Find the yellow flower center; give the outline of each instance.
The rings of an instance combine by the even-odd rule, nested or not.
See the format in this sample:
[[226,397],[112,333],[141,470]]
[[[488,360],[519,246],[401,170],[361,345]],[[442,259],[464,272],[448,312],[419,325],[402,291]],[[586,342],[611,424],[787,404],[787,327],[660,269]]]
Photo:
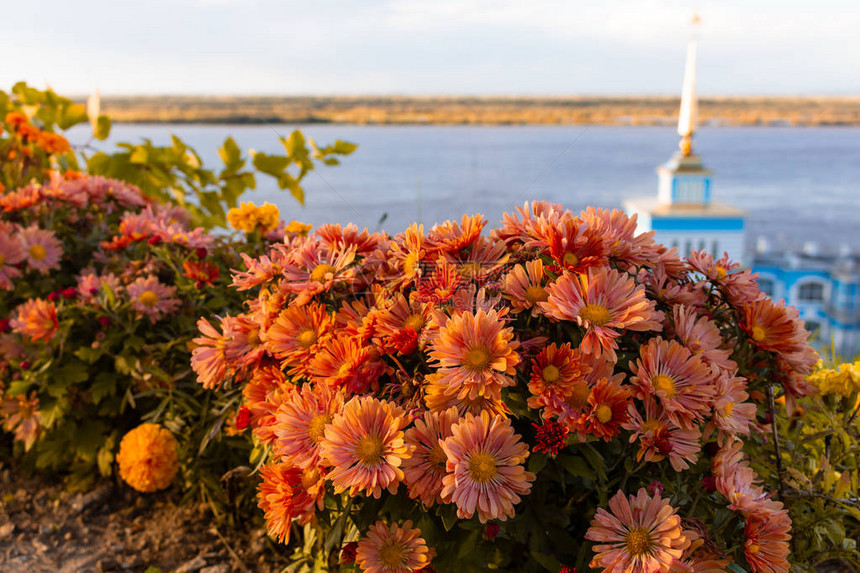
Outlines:
[[481,346],[470,349],[464,360],[464,366],[470,370],[478,372],[486,369],[491,361],[491,355],[489,351],[486,347]]
[[751,554],[756,554],[760,551],[760,547],[758,544],[752,543],[746,547],[747,552]]
[[144,306],[149,307],[154,307],[158,303],[159,299],[158,295],[153,291],[151,290],[147,290],[140,294],[138,301]]
[[580,309],[579,316],[594,326],[603,326],[609,323],[611,316],[610,312],[605,306],[597,304],[587,304]]
[[29,249],[29,253],[31,258],[35,260],[40,261],[44,259],[47,254],[46,250],[44,246],[37,244],[33,244]]
[[542,373],[542,378],[546,383],[551,384],[559,380],[560,376],[560,370],[554,365],[550,364],[543,368]]
[[582,382],[578,382],[573,387],[573,391],[567,402],[571,407],[580,410],[584,408],[590,395],[590,389],[586,383]]
[[595,414],[598,420],[601,424],[606,424],[612,419],[613,415],[612,410],[607,404],[602,404],[596,408]]
[[665,393],[667,398],[671,398],[674,397],[677,391],[675,381],[670,376],[663,374],[658,374],[653,379],[653,384],[656,389]]
[[731,402],[730,402],[725,405],[723,409],[724,411],[724,415],[727,417],[731,416],[732,413],[734,408],[735,404]]
[[724,279],[727,275],[727,269],[721,266],[716,266],[715,269],[718,281]]
[[571,266],[577,265],[580,261],[579,257],[575,254],[571,252],[567,252],[563,257],[563,262],[567,265],[573,265]]
[[296,341],[299,346],[304,349],[308,349],[316,343],[318,337],[316,332],[312,329],[306,328],[299,333],[296,338]]
[[402,570],[404,558],[404,553],[402,545],[398,543],[389,542],[383,544],[379,550],[379,556],[380,560],[386,567],[389,571]]
[[758,326],[754,326],[752,329],[752,336],[753,340],[757,342],[763,342],[766,338],[766,331],[762,327]]
[[325,428],[332,420],[332,416],[330,414],[325,413],[319,414],[312,418],[308,427],[308,435],[313,442],[320,442],[324,436]]
[[321,263],[316,266],[313,270],[310,275],[310,279],[314,281],[321,282],[325,282],[327,274],[334,274],[335,270],[333,266],[327,263]]
[[5,258],[3,254],[1,252],[0,255],[0,267],[3,267],[5,264]]
[[640,556],[649,553],[652,548],[652,542],[650,532],[644,528],[636,528],[626,533],[625,542],[628,552],[632,556]]
[[441,446],[437,442],[430,450],[427,458],[429,463],[433,466],[440,469],[444,472],[447,464],[447,457]]
[[406,326],[412,328],[415,332],[419,332],[424,326],[426,322],[424,317],[420,314],[416,313],[408,316],[404,322]]
[[373,465],[382,461],[385,448],[382,439],[375,435],[368,435],[361,438],[358,443],[355,450],[355,455],[363,465]]
[[496,461],[492,455],[486,452],[477,452],[470,457],[468,465],[468,472],[470,477],[476,482],[482,484],[490,482],[498,473]]
[[538,302],[543,302],[548,300],[548,294],[546,290],[541,286],[537,285],[532,285],[525,290],[524,296],[525,300],[530,303],[534,304]]

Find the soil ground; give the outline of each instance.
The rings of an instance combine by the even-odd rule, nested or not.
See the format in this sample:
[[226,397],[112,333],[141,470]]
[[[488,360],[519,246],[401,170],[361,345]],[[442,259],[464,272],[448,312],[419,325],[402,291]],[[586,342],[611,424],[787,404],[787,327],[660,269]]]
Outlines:
[[263,530],[239,531],[222,526],[219,530],[214,520],[202,507],[191,504],[178,506],[179,493],[169,491],[156,494],[142,494],[108,483],[100,485],[90,492],[74,494],[66,492],[61,484],[38,478],[16,477],[10,469],[0,469],[0,569],[3,573],[82,572],[126,571],[131,572],[184,571],[188,573],[272,572],[281,570],[285,564],[272,549]]

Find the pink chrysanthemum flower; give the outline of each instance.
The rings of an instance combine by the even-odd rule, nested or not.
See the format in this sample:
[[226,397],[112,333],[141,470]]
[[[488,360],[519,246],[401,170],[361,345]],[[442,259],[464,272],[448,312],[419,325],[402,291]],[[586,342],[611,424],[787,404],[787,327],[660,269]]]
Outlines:
[[756,405],[746,401],[750,398],[746,390],[747,386],[745,378],[734,376],[724,375],[717,378],[716,383],[716,398],[714,404],[714,415],[713,420],[719,431],[719,443],[724,443],[726,439],[739,434],[748,435],[750,430],[750,425],[754,423],[757,411]]
[[52,302],[38,298],[29,300],[18,306],[15,316],[10,322],[11,329],[20,335],[29,337],[33,342],[41,340],[47,342],[56,334],[58,327],[58,322],[56,308]]
[[419,499],[428,507],[442,502],[443,479],[447,472],[447,457],[440,443],[452,435],[450,427],[460,419],[457,409],[453,407],[441,413],[426,412],[423,417],[415,420],[414,426],[405,432],[406,443],[414,448],[412,457],[404,461],[403,467],[408,494],[412,499]]
[[793,307],[787,307],[783,301],[777,304],[770,299],[766,298],[743,306],[743,319],[740,323],[740,327],[749,337],[753,345],[763,350],[779,353],[786,357],[795,353],[802,353],[808,346],[809,333],[805,328],[797,310]]
[[412,521],[408,520],[401,525],[389,524],[379,521],[372,525],[358,544],[355,557],[356,562],[364,573],[411,573],[422,570],[428,566],[431,560],[431,553],[424,540],[421,536],[421,530],[413,527]]
[[613,269],[589,268],[586,274],[573,274],[566,272],[554,283],[547,288],[549,295],[548,301],[539,303],[547,315],[558,320],[574,321],[587,330],[579,348],[586,354],[593,354],[599,357],[605,353],[612,362],[616,360],[617,339],[623,330],[644,331],[662,331],[661,314],[655,310],[655,303],[646,298],[644,288],[636,284],[631,276]]
[[504,295],[510,301],[515,313],[530,311],[531,316],[537,316],[541,314],[541,310],[537,303],[548,301],[548,294],[545,288],[545,281],[546,277],[542,260],[537,259],[527,262],[523,265],[518,265],[509,273],[505,276]]
[[328,291],[338,282],[350,283],[354,275],[352,268],[355,257],[355,246],[331,251],[323,247],[318,239],[306,239],[293,249],[289,263],[284,267],[283,272],[284,279],[281,284],[282,289],[297,295],[294,304],[299,305],[307,304],[315,295]]
[[598,228],[592,227],[579,217],[568,212],[559,217],[552,216],[548,218],[540,217],[528,226],[528,231],[536,239],[525,243],[526,247],[540,247],[548,250],[548,254],[555,260],[560,267],[568,271],[579,273],[585,272],[587,268],[605,264],[607,256],[606,240]]
[[249,315],[229,316],[224,319],[223,328],[225,337],[227,341],[224,348],[227,361],[229,365],[237,370],[250,367],[259,362],[264,354],[265,349],[261,339],[261,326],[257,320],[258,316],[253,314]]
[[631,381],[637,389],[636,395],[640,399],[650,396],[656,397],[672,422],[679,426],[691,428],[710,411],[712,401],[715,394],[715,387],[713,383],[713,373],[698,355],[692,355],[688,349],[674,341],[666,341],[661,338],[654,338],[640,348],[640,358],[630,366],[633,376]]
[[0,229],[0,288],[7,290],[12,290],[14,286],[12,279],[17,278],[21,276],[21,272],[15,265],[23,261],[27,255],[27,251],[19,235]]
[[723,371],[731,371],[736,369],[737,365],[729,357],[732,351],[720,348],[723,342],[719,329],[714,322],[703,316],[699,316],[694,308],[684,305],[675,305],[672,314],[674,324],[675,334],[679,341],[694,355],[700,355],[706,363]]
[[792,523],[786,509],[774,512],[762,513],[748,517],[745,524],[745,530],[744,556],[754,573],[789,573],[790,566],[787,560],[790,550],[789,542],[791,538],[790,532]]
[[411,448],[405,443],[403,429],[410,421],[396,405],[370,397],[355,398],[349,401],[342,410],[325,429],[324,437],[321,443],[323,461],[333,468],[328,475],[337,493],[348,490],[353,497],[359,492],[379,498],[384,488],[394,494],[404,476],[402,468],[403,460],[411,456]]
[[629,407],[630,421],[622,427],[634,433],[630,437],[631,444],[639,440],[640,448],[637,455],[637,460],[645,459],[650,462],[658,462],[668,457],[673,469],[680,472],[687,469],[697,461],[700,448],[701,431],[696,427],[690,428],[682,428],[673,423],[669,418],[666,411],[661,408],[653,397],[647,397],[644,401],[645,414],[644,418],[632,403]]
[[514,506],[520,502],[520,496],[528,494],[535,477],[533,473],[526,471],[523,465],[529,454],[527,447],[514,432],[509,420],[501,415],[490,416],[486,411],[479,416],[468,415],[452,427],[452,435],[441,443],[448,460],[447,465],[448,473],[443,480],[442,497],[458,505],[458,516],[462,519],[472,518],[476,511],[482,524],[491,519],[504,521],[515,514]]
[[233,285],[240,291],[248,290],[263,283],[267,283],[275,278],[280,276],[289,261],[288,253],[289,245],[277,244],[272,246],[268,255],[264,255],[256,259],[251,257],[245,253],[240,253],[247,271],[232,270]]
[[140,314],[148,316],[151,322],[154,323],[161,318],[179,308],[181,304],[180,300],[175,298],[176,287],[161,284],[155,276],[149,276],[145,278],[141,276],[127,287],[127,292],[131,303],[131,307]]
[[59,268],[59,264],[63,254],[61,243],[56,237],[53,231],[40,230],[37,226],[33,225],[23,230],[19,234],[24,246],[28,265],[31,269],[44,275],[50,271]]
[[609,511],[599,507],[585,538],[600,544],[594,546],[595,555],[589,566],[593,568],[600,568],[606,573],[662,573],[668,570],[673,561],[680,558],[689,544],[681,525],[681,520],[668,500],[656,495],[652,497],[641,487],[636,496],[626,496],[620,490],[609,502]]
[[192,368],[197,375],[197,380],[205,388],[209,389],[218,387],[228,375],[229,371],[225,354],[226,338],[222,333],[224,326],[224,319],[220,319],[221,330],[217,329],[206,318],[200,318],[196,324],[201,335],[191,340],[195,346],[192,350],[191,364]]
[[348,394],[362,394],[367,392],[371,389],[377,389],[380,376],[384,373],[386,366],[379,358],[379,354],[376,348],[362,343],[354,337],[346,335],[340,335],[321,348],[306,367],[307,376],[318,383],[324,383],[334,387],[345,388]]
[[530,230],[537,219],[543,218],[547,220],[556,221],[570,212],[558,204],[549,203],[544,201],[534,201],[530,203],[526,201],[523,206],[515,206],[515,213],[503,213],[503,226],[492,231],[492,236],[510,245],[522,244],[535,238],[530,234]]
[[324,437],[326,428],[343,408],[343,394],[323,384],[312,385],[306,384],[298,390],[289,395],[279,407],[275,416],[274,433],[276,437],[274,445],[275,454],[292,465],[305,469],[311,468],[319,465],[321,460],[321,449],[320,444]]
[[91,303],[95,302],[99,294],[108,288],[115,294],[119,292],[122,287],[118,278],[112,273],[99,276],[92,272],[85,272],[80,275],[77,280],[77,293],[78,299],[85,303]]
[[431,358],[438,364],[438,373],[442,375],[438,382],[447,385],[449,394],[463,398],[467,396],[472,400],[479,396],[499,397],[502,387],[514,385],[515,366],[521,361],[516,351],[518,344],[514,339],[513,328],[505,328],[497,312],[480,310],[475,313],[462,313],[449,319],[440,329],[432,343]]

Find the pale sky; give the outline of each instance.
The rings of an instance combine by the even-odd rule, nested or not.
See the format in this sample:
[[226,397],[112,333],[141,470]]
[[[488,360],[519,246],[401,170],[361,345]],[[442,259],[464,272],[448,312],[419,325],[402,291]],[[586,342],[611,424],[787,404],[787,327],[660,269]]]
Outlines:
[[63,94],[86,94],[98,87],[103,94],[424,94],[547,95],[608,94],[626,95],[679,94],[690,17],[696,9],[702,17],[699,53],[699,92],[706,95],[860,95],[860,0],[289,0],[31,0],[4,3],[0,23],[0,90],[22,79],[42,88],[47,84]]

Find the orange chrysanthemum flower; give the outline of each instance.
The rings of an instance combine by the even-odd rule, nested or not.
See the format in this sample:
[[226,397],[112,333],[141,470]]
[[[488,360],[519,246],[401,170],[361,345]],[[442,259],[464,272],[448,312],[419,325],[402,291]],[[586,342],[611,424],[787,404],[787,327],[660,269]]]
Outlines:
[[478,310],[476,314],[464,313],[449,318],[432,342],[431,358],[438,364],[439,382],[447,385],[449,394],[473,400],[478,396],[498,397],[502,387],[514,385],[515,366],[521,361],[516,351],[518,344],[514,339],[513,328],[505,328],[496,311]]
[[289,543],[291,521],[297,518],[300,524],[308,523],[313,516],[315,507],[321,508],[325,490],[324,486],[325,482],[315,467],[305,471],[284,463],[264,465],[260,470],[262,480],[258,487],[258,507],[263,511],[269,536],[281,543]]
[[448,460],[447,465],[448,474],[443,479],[442,497],[458,505],[458,518],[469,519],[477,512],[482,523],[492,519],[504,520],[515,515],[514,506],[520,502],[520,496],[528,494],[535,477],[533,473],[526,471],[523,465],[529,454],[527,447],[514,432],[509,420],[501,415],[490,416],[486,411],[479,416],[467,414],[465,418],[451,427],[452,435],[441,443]]
[[[202,384],[204,388],[210,389],[219,386],[225,379],[229,372],[226,359],[225,348],[227,340],[220,330],[215,327],[205,318],[200,318],[196,324],[201,335],[191,340],[195,346],[192,350],[191,364],[192,368],[197,375],[198,382]],[[219,319],[222,331],[224,326],[224,319]]]
[[568,342],[559,346],[553,343],[541,351],[535,358],[532,364],[532,372],[528,387],[532,395],[528,400],[529,407],[536,409],[547,407],[554,411],[562,410],[565,403],[574,393],[577,382],[584,383],[584,377],[591,370],[590,366],[583,362],[581,352],[577,349],[572,349]]
[[343,394],[323,384],[312,385],[307,384],[288,396],[277,410],[274,431],[276,438],[274,445],[274,453],[290,464],[303,469],[308,469],[319,465],[321,460],[321,449],[320,444],[324,437],[326,428],[343,408]]
[[619,433],[621,428],[629,419],[628,408],[629,393],[626,388],[603,377],[592,387],[587,400],[588,410],[581,424],[585,433],[593,435],[606,441],[610,440]]
[[790,551],[789,542],[791,538],[790,532],[792,523],[786,509],[774,512],[753,515],[746,520],[745,531],[744,555],[754,573],[788,573],[790,568],[787,558]]
[[283,365],[294,375],[306,375],[308,362],[331,337],[332,319],[324,305],[313,303],[302,306],[292,306],[282,311],[266,333],[266,349],[277,358],[283,360]]
[[422,570],[429,565],[431,558],[431,553],[424,540],[421,536],[421,530],[413,527],[412,521],[406,520],[402,526],[378,521],[370,527],[367,533],[358,543],[355,560],[364,573],[411,573]]
[[311,360],[306,369],[307,375],[317,383],[324,383],[334,387],[343,388],[350,394],[362,394],[378,387],[378,381],[387,366],[379,360],[379,353],[375,347],[363,343],[352,336],[343,334],[328,342]]
[[442,413],[453,407],[457,409],[460,416],[464,416],[468,413],[479,415],[483,410],[493,414],[507,414],[509,411],[499,396],[476,396],[473,400],[468,395],[461,399],[454,395],[448,393],[448,385],[442,380],[442,375],[438,373],[433,373],[425,376],[425,384],[423,388],[425,404],[431,412]]
[[171,432],[157,424],[145,423],[130,431],[122,438],[116,459],[122,479],[136,490],[143,492],[152,492],[167,488],[173,480],[179,468],[177,451],[179,446]]
[[637,389],[636,396],[641,399],[650,396],[656,397],[672,422],[680,427],[691,428],[709,413],[716,389],[713,380],[714,374],[698,355],[692,355],[688,349],[674,341],[666,341],[659,337],[651,340],[640,348],[640,358],[629,366],[634,376],[630,379]]
[[428,234],[426,245],[428,251],[436,251],[456,255],[465,248],[470,246],[477,241],[487,222],[480,213],[473,216],[463,215],[460,225],[454,221],[446,221],[431,228]]
[[410,421],[398,406],[370,397],[357,397],[350,400],[327,427],[321,445],[321,452],[325,463],[333,468],[328,475],[337,493],[348,490],[353,497],[359,492],[379,498],[383,489],[388,489],[393,495],[404,476],[402,468],[403,460],[411,456],[411,448],[405,443],[403,429]]
[[0,288],[11,291],[14,285],[11,279],[16,278],[21,276],[21,272],[15,265],[24,260],[27,255],[27,251],[18,234],[13,234],[11,229],[5,230],[0,228]]
[[57,311],[53,303],[39,298],[29,300],[18,306],[16,316],[9,322],[12,330],[23,336],[27,336],[34,342],[39,340],[48,341],[56,334],[58,327]]
[[605,264],[607,254],[606,241],[599,229],[589,226],[587,222],[569,212],[560,217],[539,218],[529,226],[529,231],[537,240],[527,242],[526,246],[539,246],[548,249],[550,255],[558,264],[562,268],[572,272],[584,272],[587,268]]
[[768,298],[744,305],[743,311],[743,319],[739,325],[749,337],[753,345],[761,349],[788,355],[801,352],[808,346],[809,333],[805,328],[795,308],[785,306],[784,300],[777,304]]
[[506,275],[504,285],[504,295],[511,303],[514,312],[530,311],[531,316],[537,316],[542,313],[538,303],[547,301],[549,296],[545,288],[545,281],[546,277],[542,260],[536,259],[528,262],[524,265],[517,265],[511,272]]
[[423,417],[415,420],[414,426],[405,432],[406,443],[414,448],[412,457],[404,461],[403,469],[408,493],[411,498],[420,500],[428,507],[442,502],[443,479],[447,472],[447,457],[440,442],[451,436],[451,426],[461,418],[457,410],[453,407],[441,413],[426,412]]
[[644,288],[636,283],[628,274],[602,268],[588,268],[587,273],[576,275],[566,272],[554,283],[548,287],[549,300],[540,304],[546,314],[558,320],[575,321],[587,330],[580,347],[585,354],[593,354],[599,357],[605,353],[612,362],[616,360],[617,339],[623,330],[645,331],[649,330],[662,331],[661,314],[655,310],[655,303],[646,298]]
[[700,448],[701,432],[698,427],[684,428],[678,426],[670,420],[667,412],[661,408],[652,396],[647,396],[644,401],[645,417],[642,416],[632,403],[629,407],[630,421],[624,424],[624,428],[633,432],[629,442],[639,441],[640,447],[637,456],[637,461],[643,458],[650,462],[659,462],[668,457],[673,469],[679,472],[687,469],[697,461]]
[[659,495],[649,496],[645,489],[641,487],[636,496],[626,496],[620,490],[609,502],[609,511],[599,507],[585,538],[599,543],[593,547],[596,554],[589,566],[593,568],[599,568],[606,573],[662,573],[668,570],[675,559],[680,559],[684,551],[690,544],[685,535],[681,525],[681,520],[668,500]]

